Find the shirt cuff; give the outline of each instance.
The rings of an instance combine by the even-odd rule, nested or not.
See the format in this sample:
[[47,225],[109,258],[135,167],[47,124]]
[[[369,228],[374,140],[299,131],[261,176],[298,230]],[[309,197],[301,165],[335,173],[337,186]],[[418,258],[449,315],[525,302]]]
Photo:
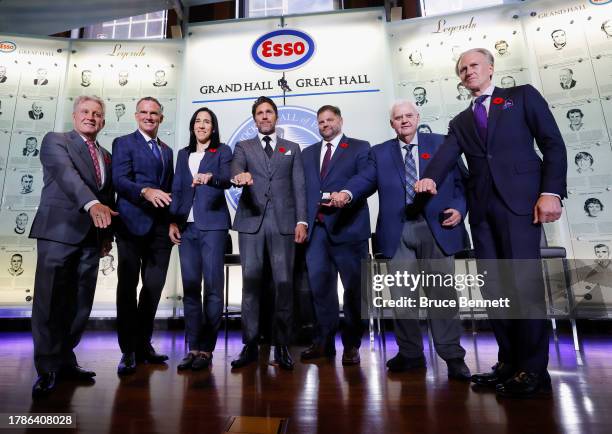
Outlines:
[[89,210],[93,205],[98,204],[101,202],[98,200],[92,200],[84,205],[83,209],[87,212],[89,212]]
[[349,201],[350,203],[353,199],[353,196],[351,192],[348,190],[343,190],[339,191],[342,193],[346,193],[349,197]]
[[541,195],[539,196],[554,196],[558,198],[560,199],[558,200],[561,200],[561,196],[557,194],[553,193],[544,192],[539,194]]
[[308,228],[308,224],[307,223],[302,221],[298,221],[297,224],[302,224],[307,228]]

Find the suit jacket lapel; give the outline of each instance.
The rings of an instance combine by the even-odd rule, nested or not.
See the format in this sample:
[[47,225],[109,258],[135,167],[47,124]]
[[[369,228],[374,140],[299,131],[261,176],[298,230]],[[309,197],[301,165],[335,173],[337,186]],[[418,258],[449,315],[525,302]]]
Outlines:
[[320,175],[320,166],[322,147],[322,142],[318,142],[318,143],[311,145],[315,148],[315,152],[312,153],[313,164],[314,172],[317,176],[312,176],[317,180],[315,181],[320,189],[322,182]]
[[402,184],[405,188],[406,181],[405,176],[405,171],[406,173],[404,162],[401,151],[399,145],[399,140],[397,138],[390,143],[392,159],[397,170],[397,172],[401,180]]
[[267,160],[267,156],[264,151],[258,136],[257,135],[249,141],[247,148],[251,148],[246,152],[252,153],[254,160],[259,163],[264,173],[270,173],[270,171]]
[[82,162],[85,166],[87,170],[79,170],[85,176],[86,180],[91,187],[95,187],[95,191],[98,191],[97,180],[95,174],[95,170],[93,161],[87,145],[82,138],[75,130],[70,133],[70,138],[71,140],[69,144],[76,152],[76,154],[80,157]]
[[[415,163],[418,165],[418,171],[419,179],[421,179],[422,175],[425,171],[427,167],[431,157],[434,153],[433,147],[425,137],[426,136],[422,134],[418,134],[417,159],[419,160]],[[425,158],[421,157],[425,154],[429,154],[430,158]]]
[[502,104],[494,104],[493,102],[498,96],[503,91],[495,86],[491,99],[489,109],[488,119],[487,134],[487,142],[489,149],[493,144],[493,136],[496,126],[497,121],[502,111]]

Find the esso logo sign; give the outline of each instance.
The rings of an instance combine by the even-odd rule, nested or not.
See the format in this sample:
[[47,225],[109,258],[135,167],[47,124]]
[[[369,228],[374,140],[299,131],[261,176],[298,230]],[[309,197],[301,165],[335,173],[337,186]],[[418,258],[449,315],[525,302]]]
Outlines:
[[282,29],[265,34],[256,40],[251,49],[251,54],[254,61],[260,66],[266,69],[276,71],[284,71],[294,69],[304,64],[313,56],[315,49],[314,40],[307,34],[298,30],[288,29]]
[[604,5],[610,3],[612,0],[590,0],[590,3],[594,5]]
[[17,47],[15,43],[10,41],[0,41],[0,52],[10,53],[11,52],[15,51]]

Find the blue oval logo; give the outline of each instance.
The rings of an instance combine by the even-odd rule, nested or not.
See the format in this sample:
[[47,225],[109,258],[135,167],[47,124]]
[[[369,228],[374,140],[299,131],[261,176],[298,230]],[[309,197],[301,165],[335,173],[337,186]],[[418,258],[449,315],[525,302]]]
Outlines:
[[288,29],[282,29],[265,34],[256,40],[251,49],[251,54],[254,61],[260,66],[265,69],[275,71],[285,71],[297,68],[308,62],[315,52],[315,44],[313,39],[307,34],[298,30]]
[[0,52],[10,53],[11,52],[15,51],[17,47],[15,43],[11,41],[0,41]]
[[612,2],[612,0],[589,0],[591,4],[596,5],[604,5],[609,3]]
[[[296,106],[282,106],[278,108],[278,120],[276,126],[276,131],[278,136],[299,144],[302,149],[321,140],[319,135],[317,117],[316,112],[308,108]],[[250,115],[234,132],[227,142],[233,151],[237,142],[252,138],[257,135],[257,129],[253,119]],[[226,197],[233,208],[236,210],[242,190],[242,188],[232,187],[226,191]]]

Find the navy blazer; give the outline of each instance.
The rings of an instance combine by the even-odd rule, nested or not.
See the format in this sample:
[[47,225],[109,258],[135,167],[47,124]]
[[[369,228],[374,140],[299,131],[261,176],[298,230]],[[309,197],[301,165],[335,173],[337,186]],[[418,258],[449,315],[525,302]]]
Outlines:
[[212,177],[208,184],[192,187],[193,176],[189,167],[189,153],[187,147],[178,151],[177,160],[172,188],[172,200],[170,211],[173,221],[182,227],[186,222],[190,211],[193,206],[194,223],[199,230],[228,230],[231,225],[230,215],[225,197],[224,190],[230,187],[230,167],[232,159],[232,152],[229,146],[222,144],[217,148],[206,152],[199,165],[198,173],[212,173]]
[[[351,192],[354,200],[361,200],[378,190],[379,200],[379,210],[376,228],[377,246],[379,251],[385,258],[392,258],[398,249],[404,224],[406,220],[405,191],[405,168],[399,144],[399,140],[396,138],[375,146],[370,150],[367,168],[349,181],[345,188]],[[453,208],[459,211],[464,219],[466,214],[466,205],[462,175],[458,164],[455,169],[438,188],[438,194],[429,198],[424,204],[423,215],[438,245],[446,255],[452,255],[466,248],[468,243],[467,233],[463,222],[452,228],[441,227],[440,215],[446,208]],[[444,136],[437,134],[418,133],[419,173],[422,177],[429,163],[444,141]]]
[[[316,215],[319,211],[319,203],[323,192],[333,192],[342,190],[350,178],[367,167],[368,153],[370,146],[368,142],[347,137],[343,135],[331,159],[326,176],[322,181],[320,175],[320,163],[321,153],[326,151],[321,142],[311,145],[302,152],[306,190],[308,234],[310,238],[315,222]],[[371,231],[368,206],[366,198],[355,201],[345,208],[321,207],[324,217],[323,222],[331,239],[335,243],[358,241],[368,239]]]
[[173,154],[171,149],[158,138],[158,142],[163,160],[163,172],[158,176],[156,157],[142,134],[138,130],[133,133],[116,138],[112,144],[112,172],[113,184],[117,194],[117,211],[122,222],[129,232],[135,235],[142,236],[149,232],[156,221],[169,222],[168,207],[156,208],[141,196],[141,190],[146,187],[160,189],[167,193],[171,191],[173,175]]
[[[476,129],[472,105],[451,120],[449,127],[449,134],[439,153],[429,166],[424,177],[433,179],[438,184],[455,164],[461,153],[465,154],[468,165],[467,197],[471,223],[479,223],[484,217],[487,204],[482,201],[492,182],[509,209],[517,215],[531,215],[541,192],[554,193],[566,198],[566,184],[567,162],[565,145],[555,120],[544,98],[530,84],[507,89],[495,88],[491,98],[489,113],[486,143],[482,141]],[[537,154],[534,147],[534,139],[543,156],[543,161]]]

